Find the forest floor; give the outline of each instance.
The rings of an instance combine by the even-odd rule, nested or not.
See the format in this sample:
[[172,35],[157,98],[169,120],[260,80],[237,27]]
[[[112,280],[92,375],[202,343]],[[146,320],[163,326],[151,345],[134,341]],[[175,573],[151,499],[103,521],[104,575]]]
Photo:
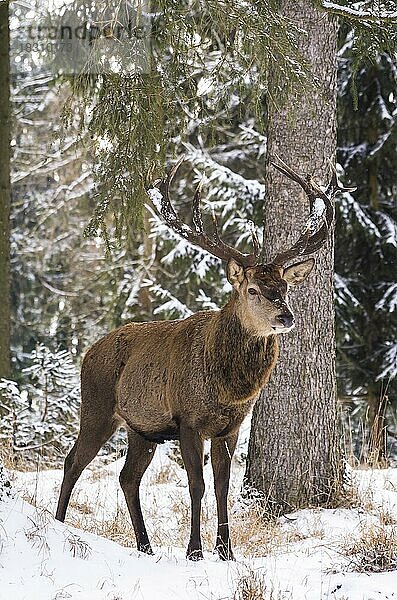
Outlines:
[[131,526],[118,480],[124,458],[106,465],[99,458],[84,472],[75,489],[65,525],[54,520],[53,516],[62,477],[62,470],[41,470],[37,472],[11,472],[14,494],[0,503],[0,598],[6,600],[266,600],[397,600],[397,469],[351,471],[352,489],[349,508],[301,510],[273,522],[265,521],[255,508],[238,498],[244,470],[242,462],[234,462],[231,495],[231,518],[236,562],[222,562],[212,552],[216,527],[216,511],[210,465],[205,466],[206,490],[203,503],[203,530],[204,560],[194,563],[185,559],[189,527],[189,496],[185,470],[174,460],[170,460],[166,444],[159,448],[142,484],[142,502],[147,525],[155,554],[150,557],[137,552]]

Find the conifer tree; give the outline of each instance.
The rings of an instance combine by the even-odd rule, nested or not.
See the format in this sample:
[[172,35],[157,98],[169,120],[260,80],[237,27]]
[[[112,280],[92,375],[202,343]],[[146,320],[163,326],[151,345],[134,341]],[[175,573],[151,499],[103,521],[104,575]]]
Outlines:
[[[337,449],[336,414],[336,377],[334,357],[333,264],[333,237],[331,232],[325,248],[317,254],[315,270],[302,287],[290,292],[291,302],[297,323],[294,331],[279,337],[280,357],[270,381],[254,408],[246,471],[246,484],[261,494],[266,502],[267,510],[274,513],[287,512],[301,506],[331,504],[340,491],[340,467]],[[314,173],[324,181],[328,172],[327,159],[336,155],[336,69],[337,27],[335,19],[325,16],[307,0],[302,0],[293,4],[281,1],[280,10],[307,33],[299,42],[299,50],[309,59],[311,72],[315,83],[303,93],[291,95],[281,109],[269,107],[268,144],[270,156],[279,155],[288,164],[303,173]],[[293,232],[300,230],[308,210],[301,198],[296,185],[269,170],[265,211],[265,247],[269,257],[290,244]],[[273,68],[276,80],[282,77],[275,64]]]
[[[73,125],[80,114],[80,147],[78,159],[63,166],[55,152],[50,162],[27,177],[25,172],[13,188],[20,202],[14,209],[14,288],[18,301],[14,310],[19,332],[14,340],[21,358],[40,341],[55,352],[59,345],[80,354],[93,341],[111,328],[131,319],[142,320],[185,316],[198,309],[213,308],[223,303],[228,290],[221,265],[173,237],[142,205],[147,202],[144,186],[165,171],[167,164],[183,151],[188,158],[173,186],[182,216],[187,218],[193,190],[204,172],[206,196],[219,215],[224,238],[242,249],[249,236],[245,221],[250,217],[261,227],[264,189],[263,183],[265,145],[265,101],[279,103],[295,87],[311,86],[307,62],[298,47],[303,34],[296,21],[277,12],[274,2],[248,2],[250,9],[239,1],[198,3],[193,0],[183,3],[157,2],[153,8],[151,70],[147,73],[86,73],[68,79],[75,95],[68,101],[65,114]],[[389,23],[369,20],[362,25],[363,14],[372,10],[370,1],[345,11],[343,16],[356,26],[355,44],[351,47],[353,71],[357,68],[357,52],[373,54],[377,47],[392,40]],[[54,118],[51,97],[44,94],[35,115],[38,120]],[[274,57],[285,77],[280,85],[273,80],[269,88],[269,55]],[[34,148],[46,134],[43,127],[29,138],[29,148]],[[45,77],[28,88],[30,97],[47,85]],[[93,237],[81,240],[82,223],[89,220],[88,214],[94,215],[86,230]],[[104,260],[99,233],[112,251]],[[53,174],[60,183],[45,187],[46,178]],[[73,153],[77,142],[67,137],[66,146]],[[331,12],[339,10],[335,3],[325,3]],[[93,160],[94,181],[91,177],[90,153]],[[96,4],[89,0],[78,7]],[[204,213],[209,212],[204,199]]]
[[[384,52],[371,62],[355,70],[352,58],[353,33],[349,28],[341,32],[342,44],[340,59],[338,159],[344,170],[344,178],[358,187],[354,195],[346,194],[338,204],[337,237],[338,249],[336,255],[338,368],[340,393],[354,402],[361,398],[365,399],[364,409],[359,412],[364,421],[367,408],[370,419],[368,435],[369,448],[361,448],[360,453],[367,461],[376,464],[385,464],[387,440],[387,424],[385,420],[389,407],[396,407],[397,343],[397,287],[395,273],[397,261],[397,228],[396,187],[397,158],[395,149],[397,144],[397,111],[396,106],[397,64],[394,56]],[[356,421],[357,435],[361,425]],[[355,95],[350,94],[354,85]]]
[[0,377],[8,377],[10,373],[10,226],[9,222],[11,189],[10,184],[10,131],[11,123],[10,104],[9,41],[9,2],[0,2]]

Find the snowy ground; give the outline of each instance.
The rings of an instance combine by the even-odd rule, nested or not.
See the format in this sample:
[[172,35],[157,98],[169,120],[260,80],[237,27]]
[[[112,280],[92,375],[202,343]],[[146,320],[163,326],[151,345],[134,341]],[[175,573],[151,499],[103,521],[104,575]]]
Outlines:
[[[206,551],[204,560],[197,563],[186,561],[185,556],[189,525],[189,498],[185,471],[166,455],[167,448],[162,446],[143,482],[142,499],[149,533],[155,549],[155,556],[149,557],[137,552],[117,478],[124,459],[106,466],[97,460],[91,469],[87,469],[76,486],[65,526],[52,518],[62,476],[61,471],[13,472],[15,496],[0,503],[0,598],[6,600],[59,600],[68,598],[86,600],[273,600],[376,600],[397,599],[397,570],[378,573],[358,573],[353,570],[358,565],[374,563],[371,544],[378,544],[379,536],[394,540],[394,548],[390,548],[392,565],[397,552],[397,469],[354,472],[353,477],[358,495],[357,508],[301,510],[275,524],[264,524],[254,510],[238,502],[238,492],[243,473],[242,465],[234,464],[231,514],[237,561],[223,563],[211,552],[216,524],[212,481],[209,465],[205,466],[207,489],[204,499],[203,540]],[[369,544],[366,557],[347,549],[357,540]],[[249,584],[257,593],[242,594]]]

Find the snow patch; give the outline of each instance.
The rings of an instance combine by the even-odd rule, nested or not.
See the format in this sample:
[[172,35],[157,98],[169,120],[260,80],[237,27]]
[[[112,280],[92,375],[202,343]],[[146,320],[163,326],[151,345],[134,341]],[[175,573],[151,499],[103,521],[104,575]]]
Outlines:
[[[254,574],[263,579],[266,591],[263,600],[274,598],[298,600],[369,600],[375,598],[394,598],[396,572],[374,573],[353,573],[342,549],[347,540],[353,540],[363,528],[379,523],[381,510],[397,520],[397,469],[352,471],[351,476],[363,500],[370,508],[300,510],[280,519],[279,526],[286,541],[257,548],[259,556],[250,559],[235,543],[237,560],[233,563],[220,561],[211,551],[213,541],[204,541],[206,548],[204,561],[192,563],[185,559],[185,548],[175,542],[175,531],[184,519],[190,520],[181,508],[190,506],[186,472],[167,455],[173,447],[166,444],[159,447],[142,483],[142,501],[150,536],[154,538],[158,529],[168,533],[161,546],[154,547],[155,555],[151,557],[139,553],[134,547],[124,547],[107,539],[55,521],[52,517],[62,476],[61,470],[35,473],[14,473],[14,489],[37,503],[35,508],[17,496],[0,502],[0,581],[1,597],[17,600],[49,600],[65,598],[84,600],[113,600],[117,598],[147,600],[231,600],[240,579]],[[124,458],[106,466],[100,465],[84,472],[76,487],[69,510],[68,519],[75,519],[79,513],[81,526],[88,529],[90,520],[110,518],[124,506],[117,480]],[[244,517],[244,503],[239,502],[239,491],[244,473],[244,463],[237,459],[233,466],[231,498],[234,502],[231,518],[233,536],[233,522]],[[204,466],[206,491],[203,501],[204,518],[210,519],[214,535],[216,530],[215,503],[210,464]],[[243,428],[237,455],[245,448],[249,423],[248,419]]]

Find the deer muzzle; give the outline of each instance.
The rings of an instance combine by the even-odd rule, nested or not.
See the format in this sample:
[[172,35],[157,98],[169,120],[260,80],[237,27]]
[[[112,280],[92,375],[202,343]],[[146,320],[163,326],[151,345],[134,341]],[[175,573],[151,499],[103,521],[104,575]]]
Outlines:
[[290,331],[294,326],[294,317],[292,313],[285,311],[279,315],[274,318],[271,323],[272,328],[275,333],[282,333]]

